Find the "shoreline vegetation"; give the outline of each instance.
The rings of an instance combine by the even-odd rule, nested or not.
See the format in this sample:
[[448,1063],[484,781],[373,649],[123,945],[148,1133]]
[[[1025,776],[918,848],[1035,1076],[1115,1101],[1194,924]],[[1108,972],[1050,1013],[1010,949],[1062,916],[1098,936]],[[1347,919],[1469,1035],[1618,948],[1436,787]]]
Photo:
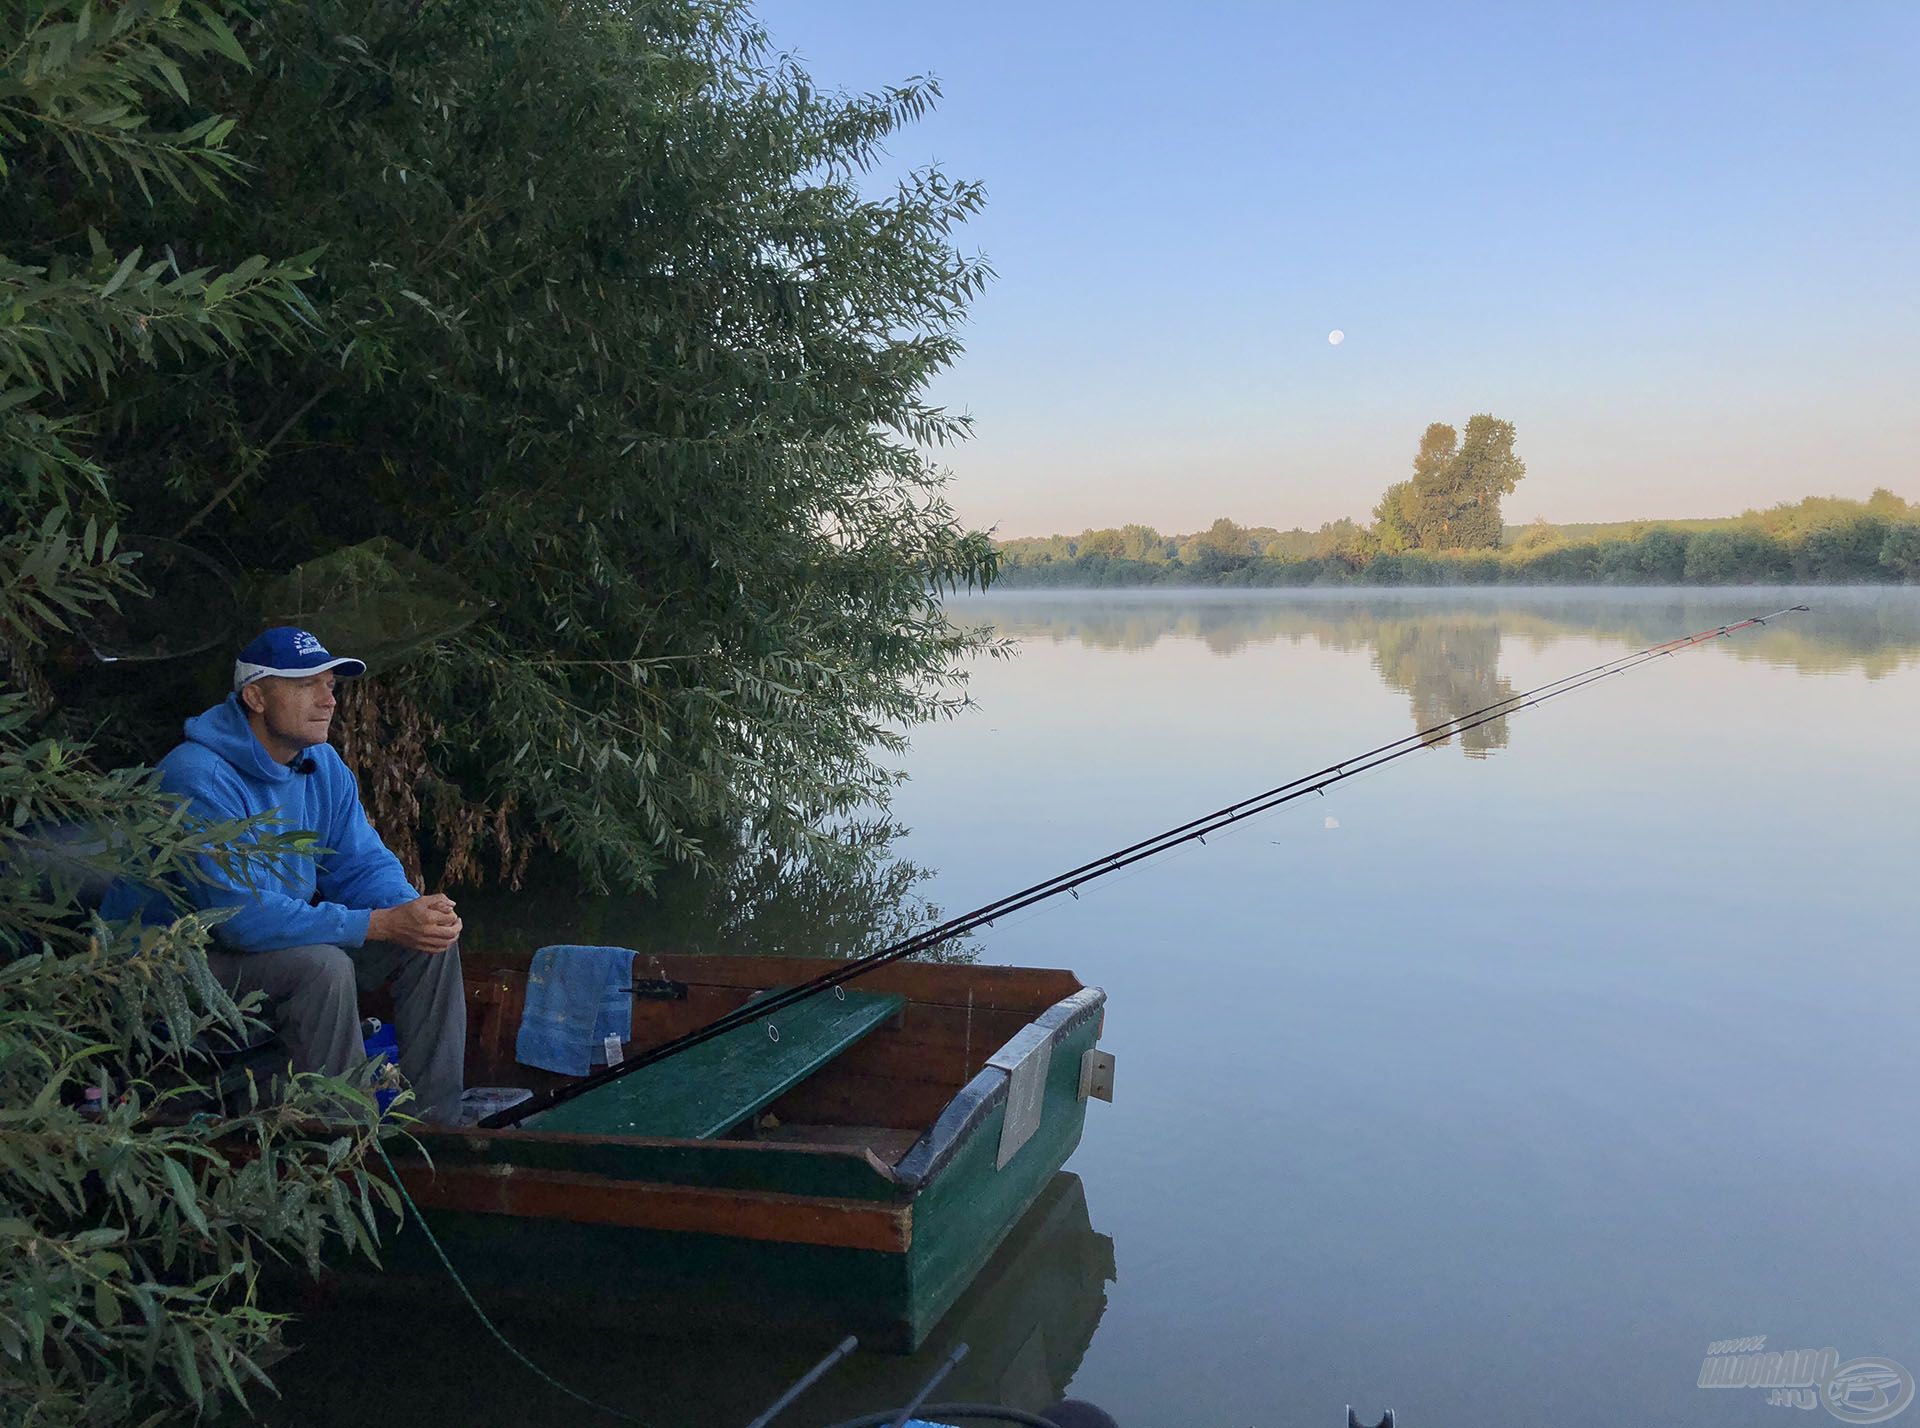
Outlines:
[[[1434,667],[1456,664],[1486,643],[1493,661],[1514,640],[1540,648],[1571,638],[1639,649],[1724,619],[1747,597],[1778,592],[1776,604],[1799,599],[1809,587],[1507,586],[1433,588],[1344,586],[1223,589],[1161,586],[1130,589],[993,591],[969,599],[962,616],[1004,631],[1023,643],[1074,644],[1094,650],[1128,653],[1149,650],[1165,639],[1195,641],[1222,657],[1265,643],[1310,641],[1326,650],[1370,653],[1384,678],[1430,657]],[[1719,646],[1728,657],[1791,667],[1803,674],[1854,672],[1872,681],[1920,661],[1920,590],[1912,586],[1837,585],[1821,588],[1808,611]],[[1432,667],[1407,676],[1407,683],[1432,688],[1438,676]]]
[[1139,524],[1067,535],[995,540],[1000,563],[996,586],[1011,589],[1062,587],[1176,587],[1255,588],[1332,586],[1857,584],[1920,582],[1920,506],[1882,488],[1865,500],[1820,496],[1726,518],[1555,525],[1544,521],[1502,528],[1498,546],[1432,549],[1395,543],[1392,531],[1343,519],[1312,530],[1244,526],[1224,517],[1202,532],[1170,536]]
[[[273,1068],[260,999],[229,997],[208,966],[213,924],[181,895],[191,878],[263,879],[316,835],[263,819],[213,824],[162,791],[147,768],[178,740],[182,719],[230,693],[233,652],[264,626],[298,625],[368,665],[343,693],[333,732],[376,827],[422,891],[532,883],[624,892],[663,922],[661,878],[700,879],[679,904],[762,946],[802,907],[822,944],[850,950],[921,914],[885,812],[906,730],[963,709],[968,660],[1000,646],[944,617],[942,596],[991,581],[989,538],[960,524],[927,448],[966,437],[969,423],[927,399],[990,269],[956,244],[984,189],[929,165],[895,181],[877,168],[886,145],[939,97],[924,77],[861,94],[822,88],[733,0],[387,3],[383,0],[26,0],[0,15],[0,690],[0,1421],[57,1428],[199,1420],[254,1411],[285,1338],[284,1297],[262,1291],[260,1265],[372,1253],[400,1209],[367,1160],[404,1122],[376,1119],[373,1076],[252,1078],[237,1049]],[[167,894],[164,923],[104,919],[99,895],[118,878]]]

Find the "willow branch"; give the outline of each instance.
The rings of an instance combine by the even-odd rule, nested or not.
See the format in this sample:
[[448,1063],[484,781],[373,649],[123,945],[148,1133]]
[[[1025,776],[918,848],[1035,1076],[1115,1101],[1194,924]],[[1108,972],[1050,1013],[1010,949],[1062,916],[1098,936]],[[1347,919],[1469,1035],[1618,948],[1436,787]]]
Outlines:
[[268,440],[242,466],[239,472],[173,534],[172,540],[180,540],[233,494],[240,486],[261,464],[270,451],[308,410],[333,389],[332,384],[324,384],[287,418]]

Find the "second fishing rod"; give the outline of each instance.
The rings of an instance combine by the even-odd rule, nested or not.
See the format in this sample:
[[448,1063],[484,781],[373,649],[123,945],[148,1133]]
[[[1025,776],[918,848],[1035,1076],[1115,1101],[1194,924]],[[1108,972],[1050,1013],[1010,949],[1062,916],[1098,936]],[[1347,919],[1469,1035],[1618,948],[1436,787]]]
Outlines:
[[850,981],[877,967],[912,956],[1066,892],[1077,897],[1079,887],[1139,862],[1284,805],[1494,721],[1669,656],[1809,608],[1796,605],[1654,644],[1515,694],[1393,740],[1222,807],[1009,894],[794,986],[774,991],[699,1028],[610,1067],[490,1117],[480,1124],[489,1128],[512,1125],[544,1109],[743,1026],[760,1021],[807,998]]

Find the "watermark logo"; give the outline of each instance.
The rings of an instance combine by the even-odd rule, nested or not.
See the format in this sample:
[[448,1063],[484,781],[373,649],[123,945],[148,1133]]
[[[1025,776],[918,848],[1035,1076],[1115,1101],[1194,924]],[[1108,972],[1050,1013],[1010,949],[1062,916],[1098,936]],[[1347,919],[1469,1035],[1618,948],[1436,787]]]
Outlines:
[[1699,1387],[1765,1389],[1769,1405],[1809,1410],[1822,1405],[1835,1417],[1848,1424],[1877,1424],[1895,1417],[1911,1404],[1915,1395],[1915,1377],[1901,1364],[1883,1357],[1864,1357],[1842,1362],[1836,1348],[1768,1351],[1765,1335],[1716,1341],[1709,1345],[1698,1379]]
[[1892,1360],[1878,1357],[1866,1357],[1853,1360],[1839,1366],[1823,1386],[1822,1397],[1828,1410],[1843,1421],[1858,1424],[1880,1423],[1894,1416],[1910,1406],[1915,1394],[1915,1378],[1909,1371]]

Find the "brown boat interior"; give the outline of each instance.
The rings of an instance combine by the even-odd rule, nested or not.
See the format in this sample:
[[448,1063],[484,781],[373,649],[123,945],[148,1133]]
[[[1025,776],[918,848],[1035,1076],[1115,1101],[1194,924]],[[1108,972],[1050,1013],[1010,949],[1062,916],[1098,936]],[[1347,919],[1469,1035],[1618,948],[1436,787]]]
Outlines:
[[[728,1137],[865,1150],[889,1166],[898,1161],[991,1055],[1037,1016],[1082,988],[1074,975],[1060,970],[902,962],[876,969],[858,979],[857,990],[902,995],[906,1003],[897,1015],[815,1071]],[[629,1057],[698,1028],[769,989],[796,985],[840,963],[817,959],[637,953],[633,973],[637,985],[670,984],[675,996],[635,994]],[[518,1086],[542,1092],[575,1079],[518,1064],[513,1055],[526,993],[529,954],[464,954],[468,1015],[467,1085]]]

